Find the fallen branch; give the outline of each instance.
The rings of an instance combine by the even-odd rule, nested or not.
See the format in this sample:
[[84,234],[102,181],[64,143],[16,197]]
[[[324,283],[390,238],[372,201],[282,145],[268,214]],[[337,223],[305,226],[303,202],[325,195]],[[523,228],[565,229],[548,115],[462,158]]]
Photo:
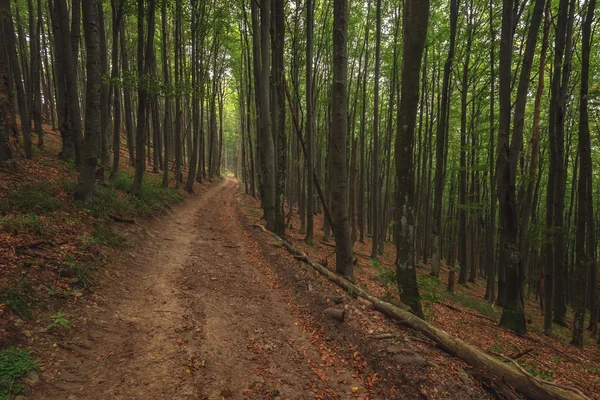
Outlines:
[[[336,283],[353,295],[363,298],[372,303],[374,308],[389,317],[402,322],[411,328],[423,334],[434,342],[441,348],[451,354],[484,371],[489,372],[508,385],[512,386],[521,393],[532,399],[590,400],[581,391],[576,388],[564,386],[545,381],[530,374],[521,367],[513,360],[509,359],[510,365],[457,338],[417,317],[408,311],[408,306],[404,309],[383,301],[376,297],[371,295],[341,276],[336,274],[308,258],[306,254],[270,231],[269,233],[279,241],[281,245],[293,254],[302,257],[305,262],[332,281]],[[254,225],[260,227],[263,231],[269,232],[262,225]]]
[[452,310],[463,313],[482,319],[493,322],[495,324],[499,323],[497,321],[491,318],[478,314],[462,309],[459,308],[447,303],[438,300],[437,304],[439,304]]
[[535,349],[531,348],[509,355],[508,357],[513,360],[519,359],[520,358],[534,351],[534,350]]

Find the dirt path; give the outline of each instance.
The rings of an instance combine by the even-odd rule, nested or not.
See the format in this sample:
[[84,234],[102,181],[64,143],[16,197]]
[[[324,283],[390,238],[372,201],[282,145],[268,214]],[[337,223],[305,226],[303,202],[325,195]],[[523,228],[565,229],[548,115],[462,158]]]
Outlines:
[[315,398],[315,393],[327,393],[323,398],[350,398],[356,383],[349,368],[318,368],[323,358],[318,345],[311,342],[311,332],[303,332],[292,306],[273,286],[273,282],[256,261],[256,250],[246,248],[240,219],[235,209],[235,181],[227,179],[199,196],[189,200],[171,215],[151,223],[141,244],[106,267],[93,304],[87,304],[68,339],[58,340],[43,366],[42,381],[28,397],[50,399],[230,399],[261,398],[302,399]]

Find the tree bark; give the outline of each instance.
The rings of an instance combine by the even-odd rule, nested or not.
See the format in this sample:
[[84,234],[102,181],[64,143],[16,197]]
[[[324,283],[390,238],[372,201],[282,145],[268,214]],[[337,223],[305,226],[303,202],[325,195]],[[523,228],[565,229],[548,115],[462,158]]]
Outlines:
[[415,230],[414,211],[414,163],[413,159],[414,137],[417,109],[419,98],[419,89],[421,62],[428,28],[429,8],[429,0],[407,0],[405,3],[403,29],[403,53],[400,102],[398,109],[398,119],[395,149],[396,175],[396,245],[397,249],[396,262],[396,275],[402,302],[408,305],[418,317],[424,318],[418,290],[414,248],[414,234]]
[[76,198],[83,201],[91,201],[93,194],[98,153],[98,140],[101,133],[101,64],[98,8],[94,1],[84,1],[82,9],[86,49],[86,76],[87,80],[86,91],[85,135],[82,152],[82,162],[79,175],[78,184],[75,194]]
[[347,131],[347,69],[348,51],[347,47],[348,29],[348,0],[334,0],[333,27],[333,80],[331,92],[332,96],[332,131],[330,136],[331,160],[332,164],[331,179],[331,203],[334,234],[336,241],[336,271],[341,274],[353,280],[353,256],[348,217],[347,184],[347,145],[346,141]]

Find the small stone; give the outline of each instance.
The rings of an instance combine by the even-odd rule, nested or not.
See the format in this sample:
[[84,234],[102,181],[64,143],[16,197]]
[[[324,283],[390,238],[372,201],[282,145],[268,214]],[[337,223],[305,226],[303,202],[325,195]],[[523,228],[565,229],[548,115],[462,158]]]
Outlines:
[[25,396],[21,395],[19,395],[15,397],[14,400],[28,400]]

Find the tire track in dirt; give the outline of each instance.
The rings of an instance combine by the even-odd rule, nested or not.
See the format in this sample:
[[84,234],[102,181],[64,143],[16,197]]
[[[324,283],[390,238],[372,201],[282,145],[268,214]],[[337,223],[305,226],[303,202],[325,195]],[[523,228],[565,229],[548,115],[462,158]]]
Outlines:
[[121,254],[103,270],[107,277],[100,280],[95,303],[86,306],[70,337],[60,340],[43,368],[42,383],[34,389],[33,398],[56,399],[265,399],[312,399],[318,393],[327,393],[327,398],[351,398],[353,382],[351,371],[343,368],[319,368],[321,357],[308,332],[303,332],[291,308],[257,264],[265,262],[255,250],[245,248],[242,226],[235,210],[236,181],[227,179],[198,196],[190,199],[170,216],[158,219],[140,232],[145,238],[128,254]]

